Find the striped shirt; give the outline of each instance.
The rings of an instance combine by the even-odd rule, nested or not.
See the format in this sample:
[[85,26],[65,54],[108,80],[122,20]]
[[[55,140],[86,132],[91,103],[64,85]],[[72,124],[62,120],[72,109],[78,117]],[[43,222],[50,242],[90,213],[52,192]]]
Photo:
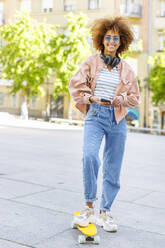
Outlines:
[[101,98],[109,99],[111,97],[113,98],[118,84],[120,83],[120,76],[116,67],[112,68],[114,69],[108,70],[107,66],[106,68],[105,66],[101,71],[98,78],[94,92],[94,96]]

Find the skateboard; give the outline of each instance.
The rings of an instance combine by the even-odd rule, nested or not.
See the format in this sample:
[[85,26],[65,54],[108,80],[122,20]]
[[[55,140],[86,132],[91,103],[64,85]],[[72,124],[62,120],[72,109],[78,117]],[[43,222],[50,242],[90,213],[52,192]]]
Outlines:
[[[99,244],[100,242],[100,237],[97,235],[96,237],[97,232],[97,228],[96,227],[93,223],[89,223],[89,225],[85,227],[84,227],[74,224],[74,222],[72,222],[72,227],[73,229],[77,229],[84,235],[79,235],[78,238],[78,242],[81,244],[91,243],[95,244]],[[78,216],[80,213],[80,211],[75,211],[74,214],[74,216]]]

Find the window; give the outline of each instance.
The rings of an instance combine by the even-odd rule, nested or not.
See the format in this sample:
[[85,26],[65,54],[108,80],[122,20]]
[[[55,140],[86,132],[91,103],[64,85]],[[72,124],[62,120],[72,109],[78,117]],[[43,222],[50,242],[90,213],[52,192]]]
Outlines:
[[165,33],[164,33],[160,35],[160,50],[162,51],[165,46]]
[[142,1],[140,0],[125,0],[123,4],[120,5],[120,12],[121,14],[132,15],[137,16],[141,16],[141,7]]
[[139,32],[140,30],[139,25],[132,25],[134,36],[134,41],[140,40],[139,39]]
[[76,10],[76,0],[64,0],[64,11],[72,11]]
[[0,107],[3,107],[4,106],[5,94],[1,92],[0,93]]
[[42,5],[41,12],[45,13],[46,12],[52,12],[53,10],[53,0],[42,0]]
[[24,12],[31,12],[31,0],[21,0],[21,11]]
[[3,2],[0,2],[0,25],[3,25],[4,23],[4,6]]
[[13,96],[12,94],[12,107],[15,108],[17,107],[17,97],[15,93]]
[[88,9],[92,10],[90,9],[96,9],[100,8],[100,1],[98,0],[88,0]]
[[32,108],[35,109],[36,107],[36,102],[37,100],[35,96],[32,96],[31,103]]
[[161,1],[161,16],[165,16],[165,1]]
[[156,110],[153,111],[153,116],[154,122],[156,122],[157,124],[158,120],[158,111]]
[[64,98],[63,96],[59,96],[57,99],[53,99],[55,98],[51,95],[50,96],[50,105],[51,113],[51,117],[59,118],[63,118],[64,112]]

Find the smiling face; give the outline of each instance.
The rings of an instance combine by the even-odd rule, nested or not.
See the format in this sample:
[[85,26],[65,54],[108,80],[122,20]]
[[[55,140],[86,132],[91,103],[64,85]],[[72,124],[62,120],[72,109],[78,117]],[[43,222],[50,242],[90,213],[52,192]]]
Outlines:
[[120,36],[118,32],[117,31],[109,30],[108,30],[105,35],[103,40],[104,50],[104,54],[109,54],[113,57],[117,56],[116,55],[117,49],[119,48],[120,44]]

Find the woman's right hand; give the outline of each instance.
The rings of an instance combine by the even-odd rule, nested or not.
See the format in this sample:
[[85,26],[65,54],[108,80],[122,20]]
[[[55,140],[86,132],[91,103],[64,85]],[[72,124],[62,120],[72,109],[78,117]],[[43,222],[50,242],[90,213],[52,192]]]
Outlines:
[[95,103],[101,105],[101,106],[105,106],[106,107],[111,105],[111,103],[105,102],[101,102],[100,98],[94,97],[96,96],[92,96],[90,97],[90,101],[93,105]]

